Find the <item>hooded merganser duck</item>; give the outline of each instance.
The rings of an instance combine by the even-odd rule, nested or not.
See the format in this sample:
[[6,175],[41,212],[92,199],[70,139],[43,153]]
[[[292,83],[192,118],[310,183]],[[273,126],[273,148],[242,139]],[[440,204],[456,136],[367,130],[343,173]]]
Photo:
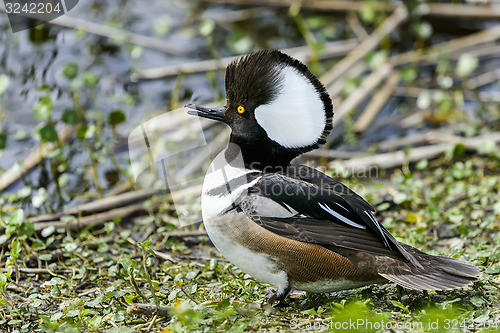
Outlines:
[[452,258],[429,255],[396,240],[375,217],[374,208],[345,185],[313,168],[291,163],[292,159],[323,144],[332,127],[333,106],[324,86],[301,62],[276,50],[263,50],[241,57],[227,67],[225,80],[227,103],[223,108],[207,108],[187,103],[190,114],[220,121],[230,126],[232,130],[228,147],[215,158],[205,177],[202,193],[202,215],[206,230],[215,247],[232,263],[256,279],[276,286],[277,291],[268,297],[269,305],[277,300],[281,303],[291,289],[317,293],[336,291],[391,281],[405,288],[423,290],[447,290],[465,287],[476,280],[481,271],[474,265]]

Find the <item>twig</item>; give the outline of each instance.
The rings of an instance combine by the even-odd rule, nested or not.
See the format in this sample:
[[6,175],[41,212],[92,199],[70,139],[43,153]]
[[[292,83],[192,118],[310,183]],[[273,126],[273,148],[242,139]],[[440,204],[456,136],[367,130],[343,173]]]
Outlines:
[[[40,163],[44,155],[52,151],[58,147],[58,143],[42,143],[36,150],[32,152],[25,158],[23,162],[23,166],[21,171],[17,171],[17,167],[13,166],[4,172],[0,177],[0,192],[2,191],[14,183],[23,175]],[[65,127],[58,132],[58,142],[65,142],[75,131],[76,127]]]
[[158,307],[154,305],[150,304],[146,304],[134,303],[127,308],[127,313],[136,315],[140,315],[153,316],[155,315],[163,317],[168,317],[170,316],[168,311],[170,307],[164,306],[160,306]]
[[[465,100],[478,101],[484,102],[499,103],[500,101],[500,94],[494,91],[472,92],[464,91],[463,94]],[[421,93],[425,92],[431,95],[438,93],[442,93],[444,90],[436,89],[427,89],[415,87],[396,87],[393,92],[393,95],[398,96],[417,98]]]
[[154,252],[156,256],[157,257],[165,261],[169,261],[173,263],[178,263],[180,260],[166,253],[158,251],[154,251]]
[[[172,43],[166,42],[160,39],[128,32],[120,29],[93,22],[91,22],[78,18],[64,15],[47,22],[49,24],[74,29],[82,29],[89,33],[104,37],[111,39],[115,39],[127,41],[129,43],[160,51],[168,54],[177,55],[182,55],[187,52],[178,47],[174,47]],[[21,13],[15,15],[22,15],[26,17],[37,18],[37,14]],[[5,12],[5,6],[0,2],[0,11]]]
[[347,21],[352,30],[356,35],[358,39],[362,40],[369,36],[367,32],[359,20],[356,12],[352,11],[347,14]]
[[348,55],[337,63],[327,72],[321,77],[321,80],[327,87],[340,78],[345,77],[346,73],[357,63],[363,59],[369,52],[376,48],[385,37],[396,29],[401,23],[407,19],[408,13],[404,6],[399,6],[394,10],[393,14],[386,19],[375,31],[366,38],[356,47],[350,51]]
[[146,199],[154,195],[164,192],[164,190],[158,189],[145,189],[141,190],[123,193],[118,195],[101,199],[88,203],[83,204],[55,214],[42,215],[29,218],[28,220],[35,223],[45,221],[53,221],[65,215],[72,215],[87,214],[107,210],[118,207],[123,206]]
[[188,237],[207,236],[207,232],[204,230],[190,230],[188,231],[176,231],[170,232],[166,235],[169,237],[176,237],[181,238]]
[[[418,9],[418,13],[423,16],[431,16],[453,18],[459,19],[464,18],[469,18],[496,19],[500,17],[500,6],[496,4],[485,4],[473,5],[463,4],[427,3],[421,5]],[[334,1],[318,0],[301,1],[301,7],[318,11],[362,11],[366,6],[365,1],[352,1],[338,0]],[[242,0],[203,0],[206,2],[227,3],[243,5],[264,6],[286,8],[290,6],[290,1]],[[375,11],[379,11],[392,12],[398,5],[394,3],[382,2],[372,2]]]
[[483,145],[485,141],[489,141],[500,142],[500,132],[491,133],[486,135],[471,138],[467,138],[450,135],[446,135],[437,131],[427,135],[426,139],[432,142],[438,142],[440,143],[421,147],[417,147],[407,151],[400,150],[395,152],[383,153],[370,156],[357,157],[346,161],[335,161],[329,164],[329,167],[334,168],[340,163],[350,170],[354,173],[358,173],[365,172],[374,168],[388,169],[400,166],[406,163],[411,163],[426,159],[431,159],[445,152],[453,145],[460,143],[464,145],[468,151],[477,151]]
[[420,5],[417,9],[418,13],[423,16],[443,17],[458,18],[468,18],[472,19],[476,18],[487,19],[496,19],[500,18],[500,6],[497,4],[466,5],[461,4],[441,3],[427,3]]
[[[227,58],[205,60],[189,63],[177,65],[170,65],[158,68],[140,70],[136,73],[137,78],[145,80],[163,78],[180,74],[192,74],[220,69],[225,69],[229,63],[238,57],[225,57]],[[350,39],[352,40],[339,41],[327,43],[324,49],[319,52],[320,59],[332,57],[342,56],[354,48],[357,44],[357,40]],[[303,61],[307,61],[310,53],[310,50],[308,46],[297,47],[281,50]]]
[[394,72],[388,77],[387,81],[380,91],[376,93],[364,111],[358,119],[354,125],[354,130],[358,132],[362,132],[367,128],[383,106],[385,105],[399,81],[400,77],[399,72]]
[[467,80],[466,83],[467,88],[473,90],[483,86],[500,80],[500,68],[495,69],[476,76]]
[[48,227],[62,228],[66,227],[71,230],[77,230],[82,229],[88,226],[96,226],[101,225],[114,219],[120,218],[124,218],[133,214],[140,211],[148,211],[149,207],[145,205],[141,204],[132,205],[115,209],[105,212],[85,217],[79,218],[77,217],[73,220],[69,222],[60,221],[58,220],[54,221],[40,222],[35,224],[35,230],[42,230]]
[[343,118],[347,113],[353,109],[367,97],[380,83],[383,80],[390,74],[392,70],[392,66],[386,63],[385,63],[363,80],[362,84],[341,103],[335,110],[335,116],[332,122],[333,127],[337,126],[341,122]]
[[[390,58],[390,62],[395,66],[405,65],[412,62],[416,62],[426,59],[428,62],[434,56],[447,52],[453,53],[463,49],[469,48],[481,44],[490,42],[500,38],[500,25],[495,26],[463,37],[453,39],[453,40],[434,45],[424,52],[418,51],[411,51],[394,56]],[[435,57],[434,61],[436,61],[440,58]]]
[[[51,271],[47,269],[41,268],[18,268],[18,272],[20,273],[27,274],[50,274],[52,275],[53,273],[60,274],[69,274],[73,272],[72,270],[64,269],[57,270]],[[1,268],[2,273],[3,272],[7,272],[11,269],[9,268]]]

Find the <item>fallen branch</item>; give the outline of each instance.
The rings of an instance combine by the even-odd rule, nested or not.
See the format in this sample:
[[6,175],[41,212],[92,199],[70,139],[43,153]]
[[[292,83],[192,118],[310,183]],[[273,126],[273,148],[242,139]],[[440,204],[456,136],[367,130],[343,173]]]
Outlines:
[[358,132],[364,131],[370,124],[375,117],[391,96],[392,93],[399,81],[400,77],[399,72],[394,72],[388,77],[387,81],[380,91],[376,93],[364,111],[358,119],[354,125],[354,130]]
[[[237,56],[236,56],[219,59],[212,59],[177,65],[170,65],[162,67],[149,69],[139,70],[136,74],[138,78],[143,80],[164,78],[181,74],[192,74],[214,70],[222,70],[226,68],[229,63],[238,58]],[[342,56],[351,50],[357,45],[358,41],[353,39],[348,40],[331,42],[326,44],[324,48],[319,53],[319,59]],[[310,54],[310,50],[309,46],[301,46],[299,47],[284,49],[282,51],[303,61],[307,61]]]
[[477,152],[486,141],[492,141],[496,143],[500,142],[500,132],[493,133],[471,138],[467,138],[444,134],[439,132],[426,133],[426,140],[432,142],[439,142],[436,144],[413,148],[409,151],[401,150],[393,152],[377,154],[370,156],[357,157],[344,161],[335,161],[329,164],[329,168],[335,168],[341,164],[348,169],[354,174],[359,173],[363,173],[373,168],[388,169],[398,167],[406,163],[413,163],[421,160],[434,158],[447,151],[450,147],[459,143],[464,145],[467,150]]
[[[416,12],[423,16],[445,17],[454,19],[467,18],[496,19],[500,18],[500,6],[496,4],[479,4],[475,5],[463,4],[431,3],[426,3],[419,6]],[[353,1],[337,0],[333,1],[319,0],[310,0],[299,3],[302,8],[318,11],[337,11],[342,12],[361,11],[366,8],[366,2],[362,1]],[[290,1],[242,0],[203,0],[206,2],[232,4],[286,8],[290,7]],[[383,2],[377,1],[370,4],[375,11],[391,12],[399,5],[395,3]]]
[[179,238],[190,237],[207,236],[207,232],[204,230],[190,230],[186,231],[175,231],[167,233],[167,237],[177,237]]
[[423,51],[411,51],[390,57],[390,62],[395,66],[399,66],[414,62],[418,62],[422,60],[431,61],[438,61],[439,59],[438,55],[447,52],[453,53],[457,51],[493,41],[494,41],[500,38],[500,25],[496,25],[496,26],[462,37],[434,45],[428,49]]
[[43,215],[28,218],[28,220],[35,223],[59,219],[61,216],[70,215],[88,214],[111,209],[112,208],[123,206],[139,201],[144,200],[156,194],[164,192],[164,190],[158,189],[144,189],[136,191],[123,193],[115,196],[108,197],[74,207],[59,213]]
[[[73,273],[73,270],[66,269],[62,269],[50,271],[50,270],[42,268],[19,268],[16,270],[20,273],[27,274],[55,274],[53,273],[60,274],[68,274]],[[9,272],[12,268],[2,268],[1,271],[5,273],[5,272]]]
[[57,221],[40,222],[35,224],[35,230],[42,230],[48,227],[62,228],[66,227],[71,230],[79,230],[84,228],[88,226],[96,226],[101,225],[107,222],[113,221],[114,219],[123,218],[127,217],[137,212],[147,212],[151,207],[141,204],[137,204],[128,206],[111,210],[106,212],[84,217],[80,218],[76,217],[72,220],[68,222],[56,220]]
[[127,313],[131,314],[136,315],[155,316],[153,315],[164,317],[169,317],[169,307],[165,306],[161,306],[157,307],[156,305],[150,304],[146,304],[134,303],[127,308]]
[[[500,103],[500,93],[494,91],[472,92],[465,91],[461,91],[463,94],[465,100],[486,102],[493,103]],[[405,97],[418,98],[419,95],[424,92],[430,94],[431,96],[437,93],[441,94],[444,90],[436,89],[427,89],[415,87],[396,87],[393,92],[393,96],[401,96]]]

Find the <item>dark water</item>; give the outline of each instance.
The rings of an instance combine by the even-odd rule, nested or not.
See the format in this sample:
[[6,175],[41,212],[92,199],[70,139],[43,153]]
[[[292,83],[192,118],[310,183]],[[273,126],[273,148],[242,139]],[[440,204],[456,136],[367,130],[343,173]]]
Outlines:
[[[159,0],[146,2],[142,1],[112,0],[108,1],[82,1],[65,16],[114,26],[127,31],[155,38],[172,46],[179,54],[173,55],[150,49],[138,47],[91,34],[47,24],[28,30],[12,33],[6,13],[0,12],[0,73],[9,76],[9,86],[0,100],[4,104],[6,112],[0,126],[7,139],[7,146],[0,156],[0,174],[21,160],[41,144],[32,134],[39,124],[33,115],[33,107],[41,96],[48,94],[53,102],[52,119],[59,120],[63,111],[74,106],[71,83],[62,73],[68,63],[77,63],[80,77],[84,72],[91,72],[100,78],[96,88],[78,87],[79,102],[91,123],[97,114],[105,119],[110,112],[119,109],[126,115],[127,121],[116,128],[118,135],[111,135],[109,130],[102,133],[104,141],[109,143],[123,169],[128,168],[127,137],[141,122],[171,109],[172,91],[176,84],[176,77],[147,81],[137,81],[134,77],[135,70],[180,64],[205,59],[235,55],[228,41],[230,33],[248,28],[248,34],[253,36],[249,50],[264,47],[277,48],[304,45],[294,23],[289,20],[284,12],[282,20],[276,21],[276,15],[264,15],[256,19],[243,20],[235,24],[230,22],[232,32],[224,28],[224,24],[216,24],[208,37],[200,33],[201,26],[212,18],[223,19],[226,12],[231,12],[236,8],[219,5],[201,5],[194,1]],[[97,192],[89,179],[89,154],[81,142],[71,138],[71,143],[62,151],[68,158],[70,179],[64,199],[64,204],[71,202],[74,195],[83,192]],[[223,91],[223,73],[217,72],[212,83],[205,74],[189,75],[183,78],[178,94],[180,102],[191,101],[203,102],[211,101]],[[33,189],[46,187],[49,193],[54,193],[55,189],[47,169],[51,167],[44,160],[43,167],[35,167],[24,179],[10,186],[6,191],[15,192],[27,184]],[[99,163],[99,178],[105,189],[112,185],[109,181],[114,167],[109,158],[103,158]],[[159,36],[154,33],[155,27],[163,25],[169,26],[167,34]],[[56,130],[65,126],[58,120]]]

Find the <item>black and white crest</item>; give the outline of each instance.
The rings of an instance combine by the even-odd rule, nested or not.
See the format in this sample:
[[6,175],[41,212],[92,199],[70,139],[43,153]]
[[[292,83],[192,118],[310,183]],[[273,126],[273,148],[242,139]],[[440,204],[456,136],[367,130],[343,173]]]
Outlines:
[[331,122],[333,115],[333,106],[330,98],[321,82],[312,74],[306,66],[299,61],[283,53],[273,50],[264,50],[247,55],[235,61],[228,66],[226,73],[226,91],[228,103],[227,108],[229,112],[240,105],[244,106],[255,119],[257,123],[265,132],[269,138],[284,148],[293,149],[298,149],[303,152],[313,149],[324,143],[326,137],[332,129]]

